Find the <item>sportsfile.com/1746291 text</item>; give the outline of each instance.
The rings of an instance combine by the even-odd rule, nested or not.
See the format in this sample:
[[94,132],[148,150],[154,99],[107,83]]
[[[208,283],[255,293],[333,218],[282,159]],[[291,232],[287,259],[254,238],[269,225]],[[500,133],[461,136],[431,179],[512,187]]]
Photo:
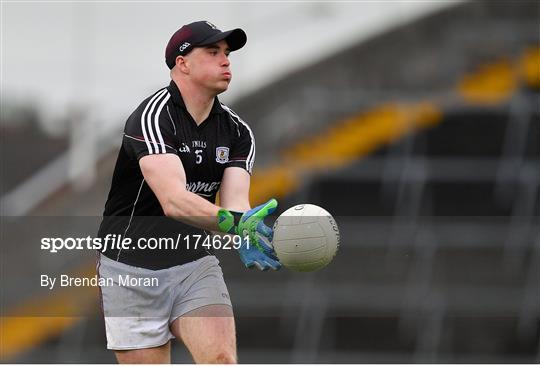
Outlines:
[[174,250],[179,249],[196,250],[200,248],[213,249],[217,250],[224,249],[239,249],[245,240],[247,246],[249,246],[249,238],[242,239],[239,235],[225,235],[221,236],[215,235],[208,235],[192,234],[188,235],[178,234],[175,238],[171,237],[162,237],[138,238],[135,241],[131,238],[115,234],[108,234],[104,237],[93,237],[89,236],[83,237],[45,237],[41,239],[41,249],[52,253],[56,253],[62,250],[97,250],[101,251],[114,250]]

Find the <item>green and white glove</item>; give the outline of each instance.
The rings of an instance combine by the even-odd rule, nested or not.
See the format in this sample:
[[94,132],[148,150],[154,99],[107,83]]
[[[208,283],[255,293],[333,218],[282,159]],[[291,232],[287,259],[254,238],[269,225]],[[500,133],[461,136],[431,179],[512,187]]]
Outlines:
[[221,231],[241,236],[243,244],[239,252],[242,262],[249,268],[255,265],[261,270],[265,270],[271,268],[275,270],[279,269],[281,265],[271,245],[273,237],[273,230],[263,223],[264,218],[274,212],[277,207],[277,202],[274,198],[265,203],[250,210],[243,213],[220,209],[218,213],[218,225]]
[[254,245],[262,251],[260,236],[261,236],[271,242],[273,235],[273,231],[271,228],[264,224],[264,218],[274,212],[278,204],[275,199],[271,199],[264,204],[260,205],[245,212],[239,212],[231,211],[221,208],[218,213],[218,226],[221,231],[231,234],[240,235],[243,239],[248,238],[251,245]]

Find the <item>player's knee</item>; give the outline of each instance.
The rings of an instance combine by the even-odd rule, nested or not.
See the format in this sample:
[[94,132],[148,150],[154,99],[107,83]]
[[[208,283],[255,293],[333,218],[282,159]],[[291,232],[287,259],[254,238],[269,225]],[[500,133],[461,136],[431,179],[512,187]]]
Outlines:
[[236,357],[233,352],[229,351],[221,350],[223,351],[216,352],[211,358],[210,362],[207,363],[228,364],[236,364],[237,362]]

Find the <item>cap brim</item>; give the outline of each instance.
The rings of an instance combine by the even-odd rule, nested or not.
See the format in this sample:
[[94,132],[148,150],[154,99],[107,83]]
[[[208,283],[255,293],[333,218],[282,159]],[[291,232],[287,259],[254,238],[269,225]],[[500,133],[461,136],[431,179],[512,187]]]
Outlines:
[[196,46],[205,46],[213,44],[221,41],[225,39],[231,51],[235,51],[241,48],[246,44],[247,40],[247,35],[242,29],[239,28],[228,31],[222,32],[206,39],[201,43]]

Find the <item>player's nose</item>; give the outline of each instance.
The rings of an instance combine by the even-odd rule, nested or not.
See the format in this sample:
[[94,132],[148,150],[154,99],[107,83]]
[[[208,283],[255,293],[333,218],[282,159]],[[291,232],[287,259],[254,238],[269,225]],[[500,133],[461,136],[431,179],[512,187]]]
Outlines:
[[221,61],[222,65],[227,67],[230,66],[230,61],[228,57],[229,56],[224,53],[222,55],[222,59]]

